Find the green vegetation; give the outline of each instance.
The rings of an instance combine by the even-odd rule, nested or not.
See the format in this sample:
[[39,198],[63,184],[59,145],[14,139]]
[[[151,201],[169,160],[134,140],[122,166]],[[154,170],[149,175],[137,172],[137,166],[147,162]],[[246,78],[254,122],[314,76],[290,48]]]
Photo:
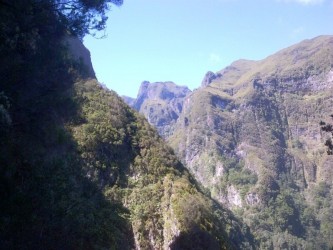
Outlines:
[[[331,92],[324,87],[326,74],[332,67],[332,37],[321,37],[287,49],[260,62],[238,61],[226,70],[208,87],[190,94],[186,109],[179,113],[175,132],[169,140],[184,162],[201,183],[197,183],[165,143],[143,117],[127,106],[115,93],[104,88],[85,71],[85,66],[75,60],[63,43],[63,38],[69,34],[81,37],[85,34],[104,28],[107,3],[121,3],[121,1],[54,1],[0,1],[0,66],[0,237],[0,245],[6,249],[150,249],[201,249],[256,248],[258,240],[261,248],[326,249],[332,246],[333,216],[331,156],[326,155],[323,145],[318,144],[318,120],[331,111]],[[239,218],[210,198],[205,193],[233,209]],[[161,102],[160,112],[165,109],[166,102]],[[162,90],[165,99],[170,93]],[[254,233],[255,240],[250,232],[248,225]]]
[[113,246],[131,246],[133,241],[127,239],[131,232],[131,226],[125,218],[130,213],[122,205],[109,202],[95,183],[88,179],[82,166],[83,160],[78,153],[78,146],[68,128],[82,119],[79,115],[79,108],[71,93],[74,80],[81,76],[85,76],[82,65],[72,60],[69,54],[62,45],[62,38],[66,31],[52,7],[52,1],[6,1],[1,1],[0,16],[2,42],[0,46],[1,68],[0,93],[1,131],[0,155],[1,187],[0,244],[5,249],[73,249],[77,248],[98,249]]
[[321,36],[313,39],[307,40],[282,50],[277,53],[259,61],[240,60],[233,63],[224,69],[218,72],[221,76],[213,81],[210,87],[218,88],[235,98],[236,101],[245,97],[251,90],[251,85],[254,80],[259,80],[263,83],[269,83],[276,86],[283,85],[288,82],[294,87],[293,83],[297,81],[307,79],[310,77],[323,75],[331,70],[333,63],[333,51],[330,40],[330,36]]
[[229,175],[228,179],[231,184],[238,185],[246,185],[248,184],[255,185],[257,181],[257,177],[256,174],[252,173],[250,170],[246,169],[245,170],[243,169],[239,172],[233,169],[229,171]]
[[[103,16],[107,1],[69,1],[64,5],[59,1],[0,1],[0,31],[4,42],[0,46],[0,199],[0,246],[5,249],[135,249],[159,249],[184,246],[194,249],[202,248],[221,249],[245,247],[254,247],[255,243],[247,227],[243,225],[226,210],[203,194],[196,182],[175,156],[172,151],[143,117],[127,106],[115,93],[104,88],[85,71],[85,65],[74,60],[70,52],[63,44],[64,37],[69,33],[83,36],[91,26],[97,30],[103,26],[103,21],[95,23],[95,14]],[[199,244],[192,239],[198,238],[204,240]],[[74,12],[66,12],[63,8],[71,8]]]
[[[94,81],[83,81],[74,85],[75,100],[80,108],[78,123],[71,125],[70,129],[78,145],[78,150],[84,163],[82,166],[91,178],[99,187],[103,187],[105,196],[113,203],[124,204],[128,207],[134,234],[140,247],[146,249],[151,247],[162,248],[165,244],[164,237],[174,240],[173,228],[190,235],[189,242],[194,236],[203,235],[214,238],[204,244],[215,244],[219,248],[234,244],[254,244],[242,235],[242,230],[234,220],[232,228],[239,227],[236,232],[229,233],[225,232],[225,225],[231,225],[228,218],[221,216],[217,217],[215,213],[223,214],[223,210],[202,194],[190,176],[173,154],[171,149],[167,146],[145,119],[127,107],[117,95],[104,89]],[[236,233],[241,240],[237,243],[229,242],[228,236]]]
[[[333,128],[332,124],[326,124],[326,123],[321,121],[320,123],[321,127],[321,131],[322,130],[326,132],[331,133],[331,135],[333,138]],[[328,138],[325,143],[325,147],[326,145],[328,149],[327,148],[327,152],[330,156],[331,155],[333,154],[333,145],[332,138],[329,138]],[[330,116],[333,118],[333,115]]]
[[128,103],[131,106],[146,117],[150,123],[155,127],[160,135],[165,138],[171,136],[174,130],[174,126],[178,118],[180,113],[182,112],[184,99],[191,91],[187,87],[183,86],[178,86],[172,82],[165,82],[151,83],[144,81],[146,82],[142,82],[137,98]]
[[[252,229],[262,249],[328,249],[333,245],[331,237],[332,187],[332,156],[326,154],[327,148],[330,154],[331,124],[324,118],[332,112],[332,85],[331,76],[333,57],[332,36],[321,36],[287,48],[259,62],[241,60],[220,71],[210,85],[199,89],[187,96],[186,108],[180,115],[175,127],[174,134],[168,138],[170,144],[190,171],[211,195],[215,199],[228,207]],[[321,123],[322,133],[318,127],[319,120],[325,120]],[[322,141],[327,139],[326,148]]]

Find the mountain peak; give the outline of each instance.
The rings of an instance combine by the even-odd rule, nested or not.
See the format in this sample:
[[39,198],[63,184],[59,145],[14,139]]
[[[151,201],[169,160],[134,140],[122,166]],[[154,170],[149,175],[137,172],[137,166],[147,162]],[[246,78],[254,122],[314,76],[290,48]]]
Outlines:
[[162,82],[158,82],[150,83],[149,81],[146,81],[142,82],[135,102],[133,105],[135,109],[140,110],[141,106],[143,103],[147,98],[151,100],[170,100],[176,98],[181,98],[185,96],[189,93],[191,92],[191,90],[187,88],[189,87],[176,85],[175,83],[170,81]]
[[[214,199],[230,209],[246,221],[256,236],[261,248],[280,249],[328,249],[331,245],[332,224],[330,218],[333,207],[331,196],[332,192],[333,161],[331,156],[326,155],[324,144],[325,134],[320,131],[319,122],[329,116],[332,110],[333,76],[333,36],[323,36],[303,41],[280,51],[260,61],[238,60],[217,73],[207,72],[200,88],[184,98],[182,111],[171,118],[173,99],[146,99],[140,110],[167,140],[186,166],[202,186],[206,188]],[[330,228],[325,233],[324,227]]]
[[189,95],[191,91],[188,87],[184,86],[180,86],[171,81],[161,82],[157,82],[151,83],[147,81],[142,82],[136,99],[131,99],[124,97],[125,102],[138,111],[146,116],[149,122],[156,127],[160,135],[165,136],[163,137],[170,136],[172,133],[174,128],[173,126],[176,122],[179,116],[182,111],[185,97]]
[[221,74],[219,73],[216,74],[211,71],[208,71],[205,75],[201,83],[201,87],[205,87],[209,85],[212,81],[221,76]]
[[[252,87],[254,81],[259,81],[267,87],[276,88],[282,91],[293,91],[296,87],[306,93],[310,91],[315,91],[326,86],[314,84],[306,80],[311,76],[325,76],[333,68],[333,36],[320,36],[315,38],[306,40],[281,50],[261,60],[255,61],[239,59],[217,73],[221,74],[211,82],[212,87],[218,88],[227,93],[232,93],[236,98],[244,96]],[[303,80],[302,86],[297,86],[291,82]],[[271,79],[277,79],[273,83]]]

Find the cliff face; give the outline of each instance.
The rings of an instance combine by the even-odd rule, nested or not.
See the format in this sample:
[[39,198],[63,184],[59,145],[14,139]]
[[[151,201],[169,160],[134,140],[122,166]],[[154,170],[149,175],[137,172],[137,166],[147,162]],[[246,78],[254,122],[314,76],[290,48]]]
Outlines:
[[183,103],[184,97],[188,95],[191,91],[187,87],[179,86],[172,82],[161,82],[155,83],[143,82],[140,87],[140,89],[136,99],[132,102],[127,99],[125,99],[129,105],[141,113],[145,115],[149,123],[156,127],[160,135],[164,137],[169,137],[173,132],[175,124],[183,108]]
[[[147,121],[122,101],[115,92],[108,90],[95,81],[88,50],[76,39],[70,39],[67,51],[64,46],[62,27],[57,21],[46,27],[37,18],[30,33],[19,33],[29,27],[17,28],[10,21],[16,22],[17,13],[9,13],[1,9],[0,28],[7,43],[0,45],[0,199],[0,246],[5,249],[209,249],[254,248],[255,243],[248,229],[228,210],[218,204],[202,191],[197,183]],[[167,87],[146,92],[149,97],[157,97],[171,105],[165,112],[180,112],[178,102],[171,99],[187,94],[187,89],[178,87],[171,83],[165,83]],[[32,12],[22,12],[24,19],[31,20]],[[169,91],[170,85],[175,91]]]
[[206,87],[213,81],[217,78],[221,76],[220,74],[216,74],[210,71],[208,71],[202,81],[201,86],[202,87]]
[[[248,229],[227,210],[203,194],[189,173],[177,159],[171,150],[142,116],[127,106],[115,93],[104,89],[95,81],[91,80],[75,83],[75,98],[81,105],[80,117],[85,120],[71,127],[71,131],[78,146],[78,150],[83,161],[82,166],[90,180],[98,184],[107,199],[128,209],[128,214],[133,232],[134,245],[136,249],[177,249],[182,246],[187,248],[220,249],[247,247],[252,248],[254,244]],[[194,243],[195,238],[198,242]]]
[[77,37],[71,36],[66,36],[63,41],[65,45],[68,49],[74,60],[75,60],[83,66],[88,77],[92,78],[96,78],[91,59],[90,52]]
[[207,74],[201,88],[184,97],[182,110],[175,126],[174,133],[167,139],[187,167],[200,183],[210,190],[212,197],[238,214],[252,229],[260,242],[261,248],[312,248],[316,247],[327,248],[332,244],[331,240],[333,229],[333,224],[326,220],[331,217],[333,209],[332,190],[333,156],[328,156],[324,147],[325,135],[320,129],[319,121],[329,121],[333,105],[333,36],[322,36],[311,40],[307,40],[279,52],[261,61],[239,60],[215,74]]

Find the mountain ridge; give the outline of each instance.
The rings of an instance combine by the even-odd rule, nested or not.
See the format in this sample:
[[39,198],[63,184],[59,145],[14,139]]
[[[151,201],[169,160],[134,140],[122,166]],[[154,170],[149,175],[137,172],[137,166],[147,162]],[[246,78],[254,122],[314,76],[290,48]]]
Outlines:
[[173,126],[182,111],[183,107],[183,101],[184,97],[192,91],[185,86],[179,86],[172,82],[160,82],[152,83],[145,81],[141,83],[137,98],[133,99],[124,98],[124,100],[132,107],[140,112],[145,115],[149,122],[155,126],[159,132],[163,137],[169,136],[172,132]]
[[[51,0],[39,4],[34,0],[5,1],[0,10],[0,30],[3,41],[0,45],[0,196],[0,246],[5,249],[192,249],[220,249],[255,248],[256,243],[249,229],[227,209],[210,198],[187,170],[144,117],[131,108],[113,91],[109,90],[95,79],[88,51],[77,38],[71,46],[64,45],[64,38],[68,35],[67,22],[74,21],[81,35],[88,31],[83,22],[89,21],[99,9],[87,10],[89,15],[84,17],[70,16],[66,18],[65,14],[77,15],[81,13],[57,12]],[[79,6],[85,1],[71,1],[61,4]],[[87,7],[101,6],[102,2],[95,2]],[[162,97],[169,97],[165,91]]]
[[[330,240],[333,225],[327,221],[333,209],[332,201],[329,197],[333,193],[332,186],[333,162],[332,157],[327,155],[324,147],[325,135],[320,130],[319,121],[328,121],[333,105],[333,36],[321,36],[306,40],[282,50],[260,61],[239,60],[216,73],[208,73],[204,79],[201,87],[183,97],[183,108],[170,134],[162,134],[173,148],[184,164],[202,185],[209,190],[213,198],[233,211],[250,226],[260,243],[260,248],[312,248],[316,246],[325,249],[333,244]],[[319,205],[325,203],[323,207]]]

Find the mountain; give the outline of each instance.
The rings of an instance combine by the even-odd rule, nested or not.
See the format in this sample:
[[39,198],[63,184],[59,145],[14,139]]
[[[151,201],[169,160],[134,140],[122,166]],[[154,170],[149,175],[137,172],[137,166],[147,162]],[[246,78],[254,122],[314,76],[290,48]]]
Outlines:
[[[116,93],[105,88],[95,80],[88,52],[76,38],[67,47],[68,30],[64,28],[65,17],[54,12],[52,1],[37,5],[35,1],[25,1],[4,2],[0,9],[0,29],[3,39],[0,47],[0,246],[4,249],[223,249],[256,248],[256,243],[249,229],[227,209],[209,197],[162,139],[144,117],[129,107]],[[172,106],[167,112],[181,113],[177,102],[170,99],[186,94],[188,90],[169,83],[164,84],[174,88],[175,93],[169,92],[162,88],[147,93],[148,97],[156,94]]]
[[219,74],[216,74],[210,71],[208,71],[204,77],[201,84],[201,87],[205,87],[209,85],[212,81],[221,76],[221,74],[217,73]]
[[[177,249],[192,248],[223,249],[245,247],[251,247],[255,244],[246,228],[227,210],[204,194],[194,179],[182,165],[171,150],[142,116],[127,106],[114,92],[106,90],[94,80],[85,80],[74,84],[74,98],[80,105],[79,116],[82,120],[69,126],[70,131],[78,145],[78,149],[82,163],[81,167],[89,178],[102,190],[105,197],[113,204],[118,204],[128,211],[122,213],[128,220],[132,233],[123,234],[122,237],[129,237],[133,234],[133,247],[140,249]],[[123,249],[123,245],[118,245],[117,249]],[[230,226],[231,230],[227,232],[226,228]]]
[[85,66],[85,71],[88,77],[92,78],[96,78],[95,73],[91,60],[90,52],[77,37],[73,36],[66,36],[63,40],[64,45],[69,48],[69,50],[74,60],[81,64],[84,68]]
[[148,119],[149,123],[155,126],[161,136],[166,137],[170,136],[173,132],[174,125],[178,119],[180,114],[182,111],[184,103],[183,104],[184,99],[191,91],[187,87],[183,86],[178,86],[172,82],[162,82],[152,83],[145,81],[141,84],[136,100],[125,98],[124,100],[132,107],[144,115]]
[[122,96],[122,98],[126,104],[127,103],[129,106],[133,106],[135,101],[135,98],[130,97],[126,96]]
[[[333,105],[333,36],[322,36],[299,43],[259,61],[239,60],[217,73],[207,72],[200,88],[182,97],[183,108],[171,130],[172,134],[163,134],[184,164],[201,184],[208,190],[213,198],[233,211],[252,230],[262,249],[329,249],[333,244],[333,225],[332,221],[333,207],[333,157],[326,154],[324,142],[327,135],[320,130],[319,121],[329,121]],[[163,127],[158,127],[158,131],[163,131]]]

